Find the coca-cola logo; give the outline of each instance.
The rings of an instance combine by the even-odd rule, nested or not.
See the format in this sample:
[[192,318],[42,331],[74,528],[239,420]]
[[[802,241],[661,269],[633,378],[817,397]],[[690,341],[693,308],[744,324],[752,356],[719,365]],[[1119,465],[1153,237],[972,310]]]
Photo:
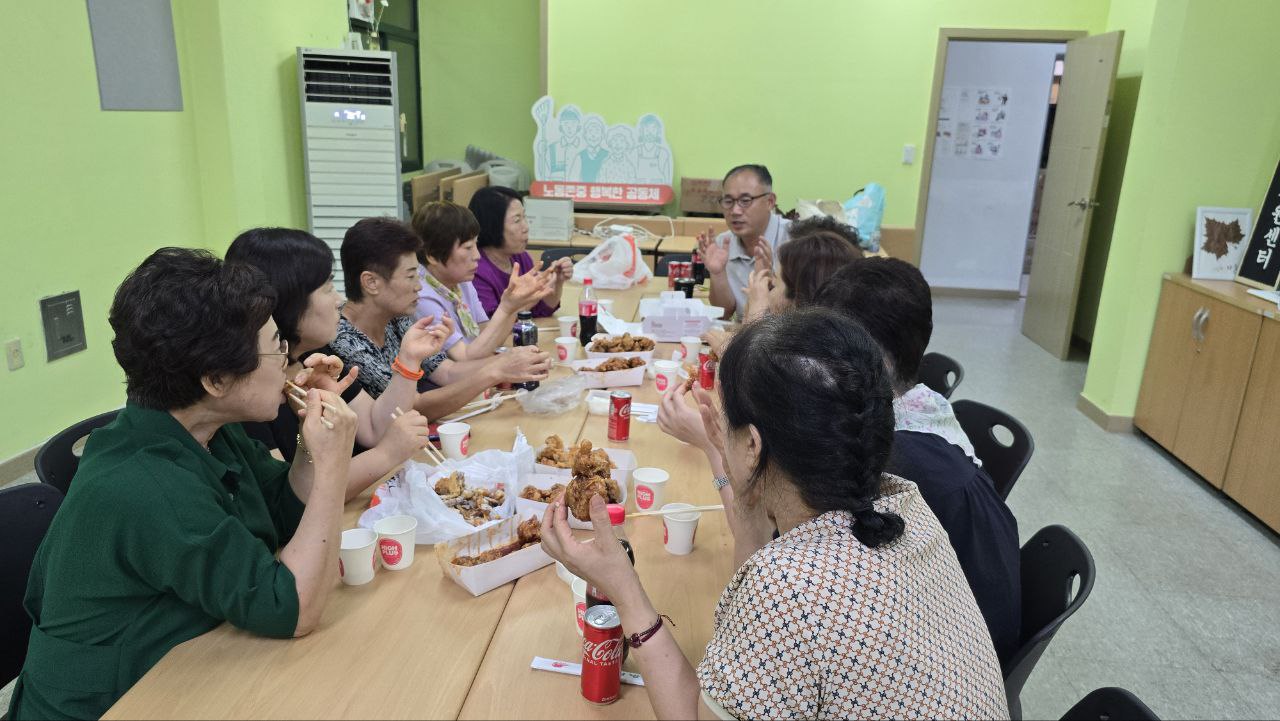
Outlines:
[[621,638],[611,638],[598,642],[594,642],[590,640],[584,640],[583,647],[584,663],[590,663],[596,665],[607,665],[616,663],[620,664],[623,650],[623,643]]
[[383,561],[389,566],[394,566],[402,560],[403,554],[403,547],[396,539],[384,538],[379,541],[379,548]]
[[618,408],[618,416],[621,418],[629,418],[631,410],[630,404],[629,403]]
[[636,499],[637,505],[642,509],[649,509],[653,502],[653,490],[647,486],[636,486]]

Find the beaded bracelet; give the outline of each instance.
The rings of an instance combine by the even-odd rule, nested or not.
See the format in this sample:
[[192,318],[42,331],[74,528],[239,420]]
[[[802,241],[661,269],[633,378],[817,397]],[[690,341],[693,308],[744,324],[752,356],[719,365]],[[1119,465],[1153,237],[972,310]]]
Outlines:
[[652,637],[659,631],[663,624],[663,618],[675,628],[674,622],[667,616],[660,614],[652,626],[641,632],[632,634],[625,639],[626,645],[632,648],[638,648]]
[[425,375],[425,371],[419,368],[415,371],[404,364],[400,361],[399,356],[396,356],[391,363],[391,368],[401,375],[410,380],[416,381],[420,379]]

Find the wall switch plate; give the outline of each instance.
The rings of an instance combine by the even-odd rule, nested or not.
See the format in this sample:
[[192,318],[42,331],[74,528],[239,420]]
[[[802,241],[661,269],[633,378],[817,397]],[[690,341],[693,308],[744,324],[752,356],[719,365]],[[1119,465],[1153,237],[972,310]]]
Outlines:
[[21,344],[21,339],[17,338],[8,341],[5,345],[5,354],[9,371],[14,371],[23,367],[25,363],[23,352]]
[[902,159],[903,164],[909,165],[913,164],[915,156],[916,146],[912,144],[904,145]]
[[73,291],[68,293],[41,299],[40,305],[43,322],[48,362],[83,350],[87,347],[79,291]]

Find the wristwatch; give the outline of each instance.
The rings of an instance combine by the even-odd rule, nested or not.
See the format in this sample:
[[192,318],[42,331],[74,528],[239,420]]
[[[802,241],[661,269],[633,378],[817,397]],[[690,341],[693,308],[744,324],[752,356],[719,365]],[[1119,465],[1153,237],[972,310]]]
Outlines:
[[725,476],[717,476],[713,478],[713,484],[717,492],[721,490],[731,482],[726,474]]

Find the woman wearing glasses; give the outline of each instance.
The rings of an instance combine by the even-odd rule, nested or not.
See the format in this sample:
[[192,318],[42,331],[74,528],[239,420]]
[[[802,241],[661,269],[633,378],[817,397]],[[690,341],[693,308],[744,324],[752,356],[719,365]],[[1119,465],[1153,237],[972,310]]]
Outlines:
[[300,434],[306,449],[290,467],[248,438],[239,423],[273,419],[283,398],[286,365],[272,313],[277,298],[266,278],[252,267],[224,264],[205,251],[165,247],[150,256],[122,282],[109,312],[114,352],[126,379],[128,403],[112,423],[91,433],[74,481],[34,560],[23,605],[33,622],[26,660],[12,697],[10,718],[98,718],[170,649],[227,621],[254,634],[284,638],[304,635],[318,627],[337,567],[340,525],[356,416],[335,393],[309,391]]
[[725,315],[741,319],[747,304],[746,290],[753,268],[769,269],[779,246],[789,240],[789,221],[776,213],[776,197],[772,190],[772,178],[766,166],[753,164],[735,167],[725,176],[720,204],[729,230],[713,238],[710,229],[698,235],[698,248],[711,279],[710,305],[725,308]]

